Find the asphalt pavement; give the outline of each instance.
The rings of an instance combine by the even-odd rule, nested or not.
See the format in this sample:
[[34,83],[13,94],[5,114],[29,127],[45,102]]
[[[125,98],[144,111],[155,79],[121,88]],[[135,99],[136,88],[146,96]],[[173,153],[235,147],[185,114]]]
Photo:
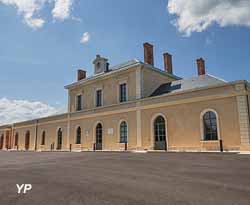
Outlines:
[[[79,153],[59,152],[14,152],[0,151],[0,205],[94,205],[143,205],[147,204],[180,205],[239,205],[250,205],[250,155],[211,153],[133,153],[101,152],[83,152]],[[32,189],[23,194],[24,188],[18,195],[17,183],[20,187],[23,184],[32,184]]]

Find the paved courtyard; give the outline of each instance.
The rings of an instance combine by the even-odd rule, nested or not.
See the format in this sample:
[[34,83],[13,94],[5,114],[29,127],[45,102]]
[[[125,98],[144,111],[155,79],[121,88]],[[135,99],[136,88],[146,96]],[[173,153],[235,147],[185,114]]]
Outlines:
[[[94,152],[70,153],[63,152],[59,153],[9,152],[2,151],[0,154],[0,205],[54,205],[58,204],[63,205],[93,205],[98,204],[103,205],[144,204],[162,204],[166,205],[171,204],[181,205],[192,204],[203,205],[207,204],[216,205],[229,205],[231,204],[250,205],[250,155],[203,153],[123,153]],[[32,184],[33,188],[25,194],[17,194],[16,184]]]

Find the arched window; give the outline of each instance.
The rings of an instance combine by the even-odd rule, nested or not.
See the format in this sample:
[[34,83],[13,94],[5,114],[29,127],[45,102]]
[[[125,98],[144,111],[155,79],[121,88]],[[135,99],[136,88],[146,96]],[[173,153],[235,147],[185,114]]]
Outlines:
[[25,137],[25,150],[28,150],[29,149],[30,139],[30,131],[27,131]]
[[155,119],[154,124],[154,137],[155,141],[154,148],[157,150],[166,150],[166,132],[165,119],[161,116],[159,116]]
[[76,144],[81,144],[81,127],[78,127],[76,133]]
[[204,140],[218,140],[217,118],[215,113],[211,111],[206,112],[203,116],[203,122],[204,136]]
[[127,123],[124,121],[123,120],[120,124],[120,143],[127,143],[128,130]]
[[15,135],[15,146],[18,146],[18,139],[19,135],[18,137],[18,132],[16,132]]
[[96,126],[96,150],[102,150],[102,137],[103,133],[101,132],[103,132],[102,128],[102,124],[101,123],[97,123],[99,124]]
[[6,149],[10,149],[10,134],[8,130],[6,133],[6,139],[5,137],[6,141],[5,139],[5,145]]
[[58,137],[57,142],[57,149],[60,150],[62,149],[62,130],[60,127],[58,130],[57,136],[58,134],[57,139]]
[[2,133],[0,140],[0,149],[3,149],[4,135]]
[[45,145],[45,141],[46,133],[44,130],[42,133],[41,145]]

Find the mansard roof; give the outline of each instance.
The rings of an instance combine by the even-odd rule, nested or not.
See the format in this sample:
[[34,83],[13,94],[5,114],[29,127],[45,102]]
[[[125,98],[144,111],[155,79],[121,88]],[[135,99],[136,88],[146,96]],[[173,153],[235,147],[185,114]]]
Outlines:
[[195,77],[184,79],[174,81],[162,84],[149,96],[151,97],[161,95],[169,93],[174,93],[189,90],[201,88],[211,86],[223,84],[227,83],[225,80],[218,78],[208,74],[204,74],[206,75],[202,75]]

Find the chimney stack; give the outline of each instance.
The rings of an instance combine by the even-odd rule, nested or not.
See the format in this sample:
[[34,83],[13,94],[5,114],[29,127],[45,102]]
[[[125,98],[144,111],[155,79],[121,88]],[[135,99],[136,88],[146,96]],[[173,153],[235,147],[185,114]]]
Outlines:
[[205,70],[205,62],[203,58],[200,58],[196,60],[197,64],[198,75],[200,76],[201,75],[205,75],[206,71]]
[[165,53],[163,54],[164,58],[164,68],[167,73],[172,74],[173,74],[172,61],[172,55],[168,53]]
[[143,44],[144,48],[144,63],[151,64],[153,67],[154,63],[154,59],[153,50],[153,45],[152,45],[148,43],[145,43]]
[[78,76],[77,74],[77,80],[79,81],[86,78],[86,71],[80,69],[79,68],[77,72]]

